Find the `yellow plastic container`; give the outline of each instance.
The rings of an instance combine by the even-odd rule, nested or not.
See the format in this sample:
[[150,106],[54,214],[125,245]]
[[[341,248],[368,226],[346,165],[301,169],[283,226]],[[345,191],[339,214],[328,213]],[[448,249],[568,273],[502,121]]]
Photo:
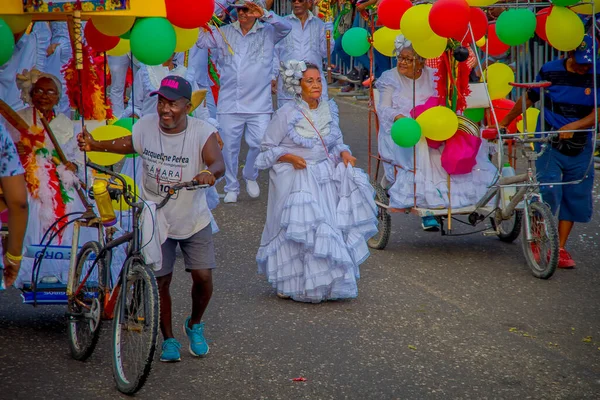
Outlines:
[[93,185],[92,189],[94,194],[94,198],[99,212],[101,217],[102,223],[105,227],[113,226],[117,221],[110,196],[107,189],[107,182],[102,180],[96,180]]

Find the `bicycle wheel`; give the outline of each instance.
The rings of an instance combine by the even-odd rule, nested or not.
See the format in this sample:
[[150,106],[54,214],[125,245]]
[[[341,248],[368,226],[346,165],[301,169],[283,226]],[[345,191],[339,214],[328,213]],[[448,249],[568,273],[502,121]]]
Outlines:
[[[541,279],[547,279],[551,277],[555,271],[558,263],[559,252],[558,233],[557,227],[555,219],[548,206],[539,202],[534,202],[529,204],[529,213],[524,217],[528,218],[529,222],[522,225],[522,239],[523,251],[528,264],[532,271],[533,275]],[[527,226],[529,225],[531,233],[531,241],[527,241]]]
[[87,359],[92,353],[98,341],[102,316],[105,284],[103,281],[105,276],[106,260],[103,258],[96,261],[97,257],[101,250],[101,245],[94,240],[85,244],[77,255],[75,277],[75,291],[83,283],[83,287],[80,292],[68,299],[68,334],[71,354],[73,358],[82,361]]
[[[387,245],[391,232],[391,217],[385,208],[378,206],[378,233],[367,241],[368,246],[374,249],[383,250]],[[376,192],[376,201],[385,205],[389,205],[389,199],[385,191],[379,183],[375,182],[371,182]]]
[[[516,209],[511,219],[503,220],[498,227],[499,234],[497,235],[500,240],[506,243],[511,243],[515,241],[519,236],[521,231],[523,215],[523,211]],[[496,229],[496,221],[494,217],[490,217],[491,224],[493,229]]]
[[130,266],[126,269],[125,282],[121,282],[121,287],[115,311],[115,316],[113,324],[113,373],[119,392],[130,395],[138,391],[144,384],[150,372],[155,351],[159,324],[159,297],[157,284],[153,273],[140,261],[134,259],[125,263]]

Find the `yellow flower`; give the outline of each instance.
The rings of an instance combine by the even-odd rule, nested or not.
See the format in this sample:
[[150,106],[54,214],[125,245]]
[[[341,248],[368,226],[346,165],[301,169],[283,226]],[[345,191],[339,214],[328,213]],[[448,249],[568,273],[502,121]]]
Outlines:
[[82,10],[85,11],[94,11],[94,5],[90,2],[86,2],[82,4]]
[[48,5],[45,3],[44,3],[38,7],[38,11],[41,12],[48,12],[49,10]]

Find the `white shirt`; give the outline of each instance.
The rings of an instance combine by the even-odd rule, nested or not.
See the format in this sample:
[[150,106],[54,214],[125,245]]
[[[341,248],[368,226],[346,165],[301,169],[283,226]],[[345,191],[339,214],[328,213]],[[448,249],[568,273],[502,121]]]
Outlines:
[[[328,56],[327,49],[326,30],[332,31],[333,28],[331,23],[325,23],[313,15],[309,10],[309,16],[302,27],[301,21],[293,14],[283,17],[292,25],[292,32],[276,45],[275,50],[277,58],[275,67],[278,72],[279,66],[279,61],[298,60],[309,62],[316,65],[321,69],[323,60]],[[330,53],[334,48],[333,31],[331,32],[330,42]]]
[[263,19],[266,23],[257,20],[252,28],[246,35],[242,34],[239,22],[235,22],[220,29],[233,51],[233,55],[229,52],[228,47],[218,30],[213,27],[211,32],[201,31],[197,44],[198,48],[215,48],[218,53],[218,69],[220,73],[220,89],[217,113],[221,114],[244,113],[242,114],[272,113],[271,84],[275,44],[282,40],[291,30],[290,22],[268,11]]
[[[216,128],[209,124],[196,118],[188,117],[187,121],[188,125],[185,131],[177,134],[166,134],[159,128],[159,118],[157,114],[150,114],[139,120],[133,127],[132,138],[135,151],[142,157],[144,172],[141,188],[142,197],[146,200],[159,204],[166,196],[171,186],[177,183],[190,181],[202,170],[207,169],[202,156],[202,151],[206,142],[212,133],[216,132]],[[173,196],[162,210],[168,225],[168,237],[175,239],[187,239],[210,224],[211,216],[206,200],[206,190],[202,189],[191,191],[183,189]]]
[[26,107],[20,97],[21,93],[16,84],[16,75],[23,72],[24,69],[30,70],[36,66],[37,56],[37,50],[36,37],[33,35],[23,35],[16,44],[13,55],[9,61],[0,67],[0,98],[8,104],[13,110],[17,111]]

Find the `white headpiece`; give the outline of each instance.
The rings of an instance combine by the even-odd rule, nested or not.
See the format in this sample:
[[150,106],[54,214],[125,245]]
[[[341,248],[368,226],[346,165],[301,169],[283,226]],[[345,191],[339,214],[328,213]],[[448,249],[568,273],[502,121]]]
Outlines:
[[52,80],[55,84],[57,88],[59,100],[62,96],[62,85],[59,79],[55,76],[51,74],[44,73],[34,68],[35,69],[29,70],[25,69],[21,74],[17,74],[16,79],[17,86],[21,92],[21,100],[26,104],[33,105],[31,96],[31,92],[35,84],[39,79],[44,78],[48,78]]
[[405,37],[405,36],[401,34],[396,37],[395,42],[395,53],[398,54],[403,50],[408,48],[412,49],[412,42]]
[[304,73],[307,69],[306,63],[303,61],[293,60],[289,60],[285,62],[281,62],[280,69],[283,81],[283,86],[284,90],[290,94],[295,95],[300,95],[302,90],[301,91],[300,81]]

